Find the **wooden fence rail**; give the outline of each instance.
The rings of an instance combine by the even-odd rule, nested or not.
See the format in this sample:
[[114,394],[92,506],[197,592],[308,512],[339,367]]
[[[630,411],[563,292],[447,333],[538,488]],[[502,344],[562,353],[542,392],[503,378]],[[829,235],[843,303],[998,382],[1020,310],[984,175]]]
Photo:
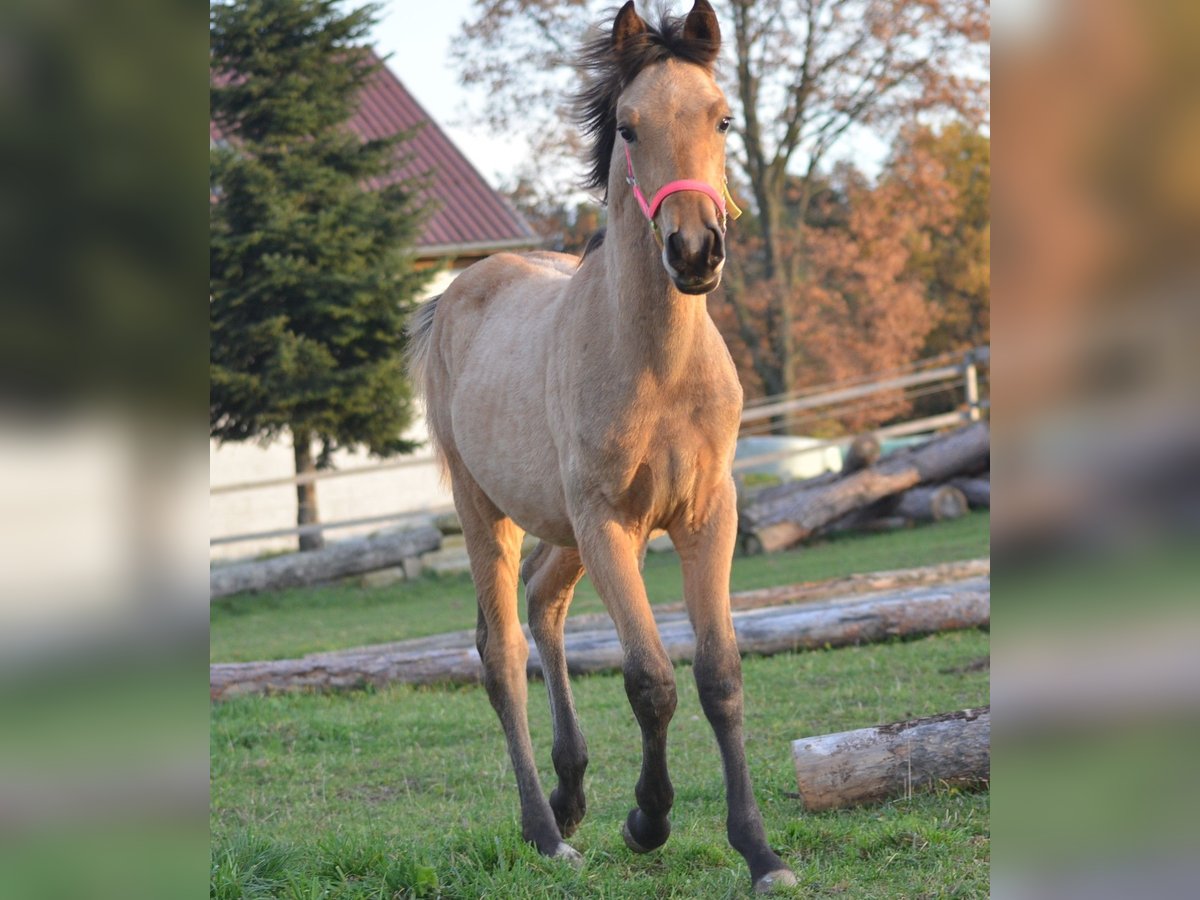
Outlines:
[[387,471],[426,466],[438,467],[440,463],[434,457],[422,457],[387,461],[368,466],[362,466],[345,469],[325,469],[297,475],[211,486],[210,495],[226,494],[279,486],[293,486],[327,479],[376,473]]
[[807,397],[801,397],[755,407],[744,411],[741,420],[743,424],[772,418],[782,414],[834,405],[882,392],[961,378],[963,374],[963,366],[956,365],[942,367]]

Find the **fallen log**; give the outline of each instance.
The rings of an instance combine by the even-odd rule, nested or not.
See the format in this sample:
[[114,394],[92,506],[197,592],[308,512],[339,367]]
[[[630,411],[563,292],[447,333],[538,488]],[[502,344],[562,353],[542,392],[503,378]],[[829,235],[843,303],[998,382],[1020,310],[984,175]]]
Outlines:
[[[990,576],[990,559],[982,558],[900,569],[854,574],[847,576],[731,593],[731,608],[735,611],[787,604],[808,603],[823,600],[924,586],[944,586],[969,578]],[[684,602],[679,601],[655,605],[653,609],[656,617],[663,613],[685,610]],[[576,616],[567,619],[567,628],[588,616]],[[596,614],[595,619],[608,621],[607,614]]]
[[442,533],[431,525],[336,542],[319,550],[211,568],[210,573],[210,598],[214,599],[244,592],[256,592],[311,585],[398,565],[441,547]]
[[901,516],[880,516],[855,521],[852,527],[839,525],[840,520],[829,527],[829,531],[845,531],[850,530],[861,533],[875,534],[886,533],[907,529],[914,526],[914,520]]
[[915,524],[955,519],[965,515],[970,507],[961,491],[948,485],[928,485],[915,487],[903,492],[849,512],[820,529],[821,534],[892,531],[909,527]]
[[911,796],[914,791],[940,785],[978,787],[990,780],[990,706],[845,732],[804,738],[793,742],[793,757],[801,798],[807,811],[821,811]]
[[[946,587],[971,578],[987,578],[990,574],[990,559],[980,558],[917,567],[852,574],[848,576],[731,593],[731,609],[735,611],[796,604],[807,604],[928,586]],[[338,655],[429,652],[455,649],[468,650],[475,645],[476,629],[472,628],[401,641],[336,651]],[[612,620],[607,613],[570,615],[564,622],[565,634],[603,630],[611,627]],[[686,612],[685,602],[675,601],[652,606],[657,625],[680,619],[672,614]],[[526,628],[527,641],[532,638]]]
[[971,509],[990,509],[990,478],[988,474],[975,477],[960,477],[951,479],[948,484],[960,490],[964,495]]
[[866,433],[856,437],[848,447],[843,464],[842,473],[847,474],[874,465],[880,458],[882,451],[882,446],[878,437],[871,433]]
[[911,449],[890,454],[875,465],[822,485],[809,486],[804,482],[794,482],[773,491],[770,498],[754,502],[741,511],[739,519],[743,550],[748,553],[769,552],[787,547],[805,539],[849,512],[923,483],[941,482],[961,473],[977,471],[989,458],[989,429],[985,423],[976,423]]
[[[940,631],[984,626],[990,622],[990,590],[988,577],[976,577],[946,586],[922,586],[884,593],[841,598],[813,604],[779,606],[734,612],[733,622],[740,652],[759,655],[881,641],[895,637],[914,637]],[[214,700],[250,693],[339,689],[394,683],[479,682],[482,671],[472,632],[466,631],[429,639],[311,655],[298,659],[242,663],[218,663],[210,666],[210,694]],[[591,629],[568,628],[565,640],[569,671],[574,675],[621,670],[624,654],[610,620]],[[686,612],[663,612],[656,617],[663,644],[673,662],[688,662],[694,657],[694,636]],[[531,640],[528,673],[540,676],[540,658]]]
[[925,485],[912,488],[897,496],[888,514],[919,522],[933,522],[960,518],[968,512],[968,502],[962,491],[948,484],[940,485]]

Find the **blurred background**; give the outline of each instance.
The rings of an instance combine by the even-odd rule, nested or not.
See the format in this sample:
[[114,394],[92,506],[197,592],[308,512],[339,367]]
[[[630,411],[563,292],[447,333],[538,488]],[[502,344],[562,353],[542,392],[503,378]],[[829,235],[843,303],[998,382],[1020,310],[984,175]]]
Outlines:
[[994,8],[995,128],[1000,162],[993,205],[996,222],[993,392],[997,499],[992,522],[995,571],[993,692],[997,726],[993,767],[996,846],[993,892],[996,897],[1186,896],[1197,882],[1195,809],[1200,787],[1188,761],[1200,724],[1200,659],[1194,650],[1200,619],[1196,545],[1199,516],[1196,328],[1200,290],[1200,84],[1196,52],[1200,10],[1186,1],[1148,4],[1101,2],[997,3]]
[[0,329],[0,817],[0,895],[7,897],[165,897],[203,894],[207,795],[205,540],[207,364],[204,116],[207,103],[207,42],[203,10],[184,2],[42,3],[19,0],[0,9],[0,249],[3,311]]
[[[16,3],[0,11],[0,220],[4,286],[0,365],[0,809],[0,897],[166,897],[203,893],[207,868],[207,577],[209,562],[208,185],[203,131],[209,96],[208,35],[198,7],[178,2]],[[1190,764],[1200,723],[1196,540],[1198,521],[1197,313],[1200,221],[1200,13],[1193,2],[1001,2],[991,7],[997,90],[962,105],[972,132],[1002,141],[993,208],[997,222],[991,390],[998,492],[994,521],[995,864],[995,897],[1182,896],[1196,883],[1198,781]],[[885,134],[849,142],[813,170],[791,167],[791,233],[831,277],[879,277],[878,271],[842,266],[854,238],[876,234],[878,256],[890,248],[878,221],[922,221],[945,210],[915,204],[902,188],[932,174],[924,164],[952,119],[943,115],[926,138],[900,116]],[[558,190],[475,163],[530,221],[563,246],[589,228],[575,202],[546,205]],[[861,334],[814,357],[835,379],[899,346],[911,360],[930,338],[911,315],[897,323],[898,344],[875,344]],[[824,301],[791,272],[745,271],[811,311]],[[778,364],[731,340],[748,381],[766,395]],[[449,68],[477,98],[490,94],[487,72],[451,58]],[[920,311],[908,281],[891,277],[887,307]],[[469,104],[446,119],[505,129]],[[746,229],[747,255],[770,261],[762,233]],[[479,3],[465,10],[462,26],[505,4]],[[419,15],[416,5],[391,4],[384,21]],[[846,227],[849,197],[861,199],[859,229]],[[488,63],[488,32],[478,31],[475,60]],[[850,432],[855,423],[820,423],[827,435]],[[713,308],[737,327],[734,300]],[[795,201],[825,198],[804,212]],[[737,4],[717,5],[723,22]]]

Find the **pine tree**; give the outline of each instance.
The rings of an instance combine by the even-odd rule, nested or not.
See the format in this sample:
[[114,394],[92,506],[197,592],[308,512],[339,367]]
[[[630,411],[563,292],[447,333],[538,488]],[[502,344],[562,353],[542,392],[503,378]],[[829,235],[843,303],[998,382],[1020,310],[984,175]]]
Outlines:
[[[411,248],[419,230],[418,184],[396,181],[392,175],[403,136],[365,142],[346,127],[362,87],[380,64],[362,44],[378,16],[376,3],[346,12],[333,0],[237,0],[210,6],[210,113],[225,137],[210,152],[210,433],[220,441],[271,440],[290,433],[298,476],[326,466],[335,448],[363,448],[380,457],[414,450],[400,435],[412,419],[412,398],[404,367],[404,322],[428,276],[414,270]],[[317,522],[315,483],[298,485],[298,524]],[[301,550],[322,546],[320,533],[301,534]]]

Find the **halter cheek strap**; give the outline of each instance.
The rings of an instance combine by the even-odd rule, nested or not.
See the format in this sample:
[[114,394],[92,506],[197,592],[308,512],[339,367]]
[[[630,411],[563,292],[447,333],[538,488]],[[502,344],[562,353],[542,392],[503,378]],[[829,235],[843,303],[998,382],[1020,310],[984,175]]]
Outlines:
[[629,148],[626,144],[625,151],[627,162],[627,182],[632,188],[635,196],[654,233],[658,238],[658,229],[655,217],[663,201],[672,194],[685,191],[694,191],[702,193],[711,198],[722,214],[722,230],[729,215],[736,219],[741,215],[741,211],[736,205],[729,194],[727,183],[723,184],[723,189],[720,193],[706,182],[690,179],[677,180],[667,183],[657,191],[651,201],[647,202],[634,174]]

